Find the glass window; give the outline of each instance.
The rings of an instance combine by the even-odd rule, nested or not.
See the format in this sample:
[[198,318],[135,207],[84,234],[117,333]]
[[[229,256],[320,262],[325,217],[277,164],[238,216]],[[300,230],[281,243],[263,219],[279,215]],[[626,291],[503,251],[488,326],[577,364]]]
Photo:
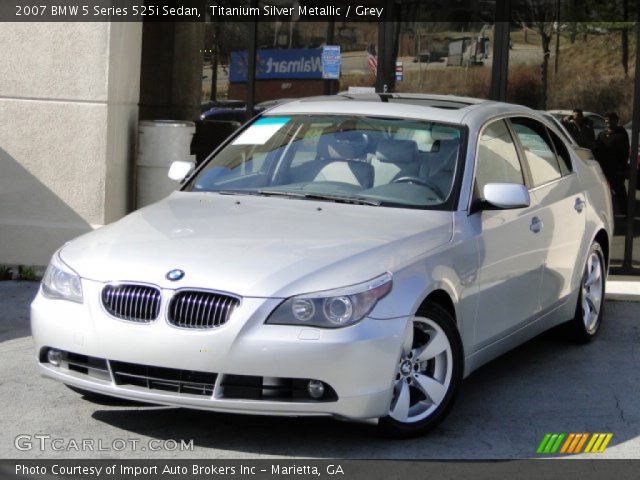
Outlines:
[[330,115],[286,115],[282,116],[264,116],[256,120],[238,135],[207,164],[189,183],[186,190],[285,197],[295,199],[329,199],[354,203],[371,203],[376,205],[433,208],[449,208],[445,203],[450,197],[459,160],[459,149],[462,138],[461,128],[425,121]]
[[[416,6],[408,1],[402,12],[408,22],[400,24],[394,49],[395,76],[386,80],[392,83],[388,86],[391,91],[402,92],[458,95],[482,98],[487,98],[490,90],[493,42],[493,26],[483,21],[472,12],[459,12],[465,21],[442,21],[438,9],[420,8],[414,11],[409,11]],[[485,2],[488,12],[493,10],[492,2]],[[451,14],[452,19],[457,15]]]
[[513,126],[525,154],[531,174],[533,186],[539,186],[561,177],[562,175],[557,157],[548,137],[546,128],[542,125],[534,120],[523,118],[514,118],[512,121]]
[[514,143],[505,122],[501,120],[488,125],[484,130],[478,143],[478,149],[476,171],[476,182],[475,187],[477,196],[481,198],[485,185],[489,183],[513,183],[524,184],[522,170]]
[[598,115],[591,115],[587,114],[584,116],[590,120],[591,120],[594,130],[603,131],[605,128],[604,118]]
[[573,170],[569,153],[564,142],[551,130],[547,129],[547,132],[551,139],[556,152],[560,160],[559,165],[563,176],[570,174]]

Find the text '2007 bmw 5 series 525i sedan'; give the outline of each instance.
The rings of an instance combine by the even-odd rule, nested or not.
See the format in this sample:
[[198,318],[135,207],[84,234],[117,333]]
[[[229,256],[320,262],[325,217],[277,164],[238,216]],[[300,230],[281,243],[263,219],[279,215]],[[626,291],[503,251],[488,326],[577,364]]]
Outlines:
[[599,167],[566,142],[556,126],[535,111],[521,106],[459,97],[400,94],[367,94],[302,99],[274,107],[243,127],[193,172],[185,162],[174,162],[169,175],[182,181],[179,189],[163,200],[65,244],[52,258],[30,312],[40,372],[79,390],[140,401],[225,412],[280,415],[325,415],[350,419],[377,419],[382,430],[393,436],[413,436],[434,427],[449,411],[463,378],[484,363],[545,330],[561,324],[576,341],[591,341],[601,326],[612,226],[611,198]]

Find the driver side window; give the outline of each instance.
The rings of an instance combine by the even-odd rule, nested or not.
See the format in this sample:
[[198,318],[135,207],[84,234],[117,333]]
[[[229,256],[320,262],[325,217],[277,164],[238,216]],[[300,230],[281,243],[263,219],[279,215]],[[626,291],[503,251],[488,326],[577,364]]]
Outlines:
[[485,127],[478,142],[478,151],[476,161],[476,174],[474,192],[475,198],[482,198],[485,185],[489,183],[513,183],[524,184],[524,179],[516,148],[508,128],[504,120],[499,120]]

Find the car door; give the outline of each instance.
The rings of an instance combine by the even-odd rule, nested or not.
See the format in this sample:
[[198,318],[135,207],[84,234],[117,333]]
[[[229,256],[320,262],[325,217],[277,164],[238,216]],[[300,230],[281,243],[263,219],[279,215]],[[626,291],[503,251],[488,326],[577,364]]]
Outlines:
[[[472,207],[469,219],[477,234],[476,238],[479,258],[478,287],[478,305],[475,330],[476,350],[481,348],[509,334],[535,318],[539,311],[538,291],[542,276],[545,255],[541,239],[536,230],[538,206],[533,202],[529,207],[513,209],[481,209],[477,211]],[[473,205],[481,201],[484,186],[489,183],[517,183],[525,185],[525,175],[511,131],[505,120],[497,120],[485,126],[481,132],[477,148]]]
[[535,119],[523,118],[511,118],[512,125],[523,151],[527,167],[530,173],[532,188],[529,193],[540,208],[537,215],[540,220],[540,230],[538,235],[546,252],[545,265],[540,291],[540,302],[543,313],[561,304],[572,291],[572,280],[580,255],[585,250],[582,244],[585,229],[586,207],[585,197],[577,176],[573,171],[570,157],[566,147],[559,137]]

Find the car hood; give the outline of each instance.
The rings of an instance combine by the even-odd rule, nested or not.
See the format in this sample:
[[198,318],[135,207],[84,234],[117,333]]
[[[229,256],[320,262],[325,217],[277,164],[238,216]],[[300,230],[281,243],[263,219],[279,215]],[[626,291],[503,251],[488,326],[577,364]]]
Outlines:
[[[282,198],[175,192],[164,200],[135,212],[120,220],[68,243],[60,252],[62,260],[84,278],[103,282],[128,281],[152,283],[165,288],[199,287],[225,291],[248,297],[283,297],[355,284],[375,277],[387,271],[394,272],[420,255],[449,241],[452,235],[453,214],[449,212],[356,205]],[[185,271],[184,279],[172,282],[165,278],[172,268]]]

